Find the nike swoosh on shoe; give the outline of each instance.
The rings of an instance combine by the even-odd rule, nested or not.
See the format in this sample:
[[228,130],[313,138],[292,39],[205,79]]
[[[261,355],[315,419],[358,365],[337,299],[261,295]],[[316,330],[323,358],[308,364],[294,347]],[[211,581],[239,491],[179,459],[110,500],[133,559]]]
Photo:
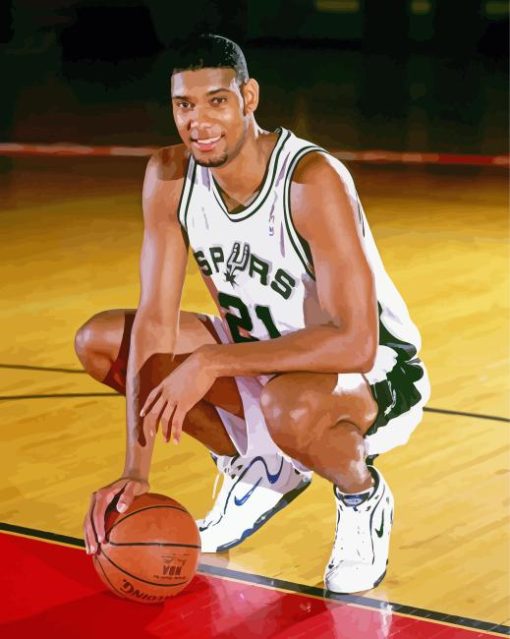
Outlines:
[[379,529],[375,528],[375,531],[378,537],[381,538],[382,538],[384,530],[384,510],[382,514],[382,519],[381,524]]
[[[280,477],[284,462],[283,456],[282,458],[279,470],[275,474],[271,474],[263,457],[255,457],[239,478],[240,481],[248,471],[257,461],[261,461],[265,469],[267,478],[271,485],[275,484]],[[236,506],[241,506],[249,499],[262,480],[261,476],[254,485],[250,487],[247,493],[241,497],[234,496],[234,502]]]

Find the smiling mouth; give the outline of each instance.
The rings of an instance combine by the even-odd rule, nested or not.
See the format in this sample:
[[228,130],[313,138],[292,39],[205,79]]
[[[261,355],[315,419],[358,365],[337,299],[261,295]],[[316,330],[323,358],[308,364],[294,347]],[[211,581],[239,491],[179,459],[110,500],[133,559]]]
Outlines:
[[220,135],[216,137],[196,139],[191,141],[194,147],[201,151],[209,151],[213,149],[222,136]]

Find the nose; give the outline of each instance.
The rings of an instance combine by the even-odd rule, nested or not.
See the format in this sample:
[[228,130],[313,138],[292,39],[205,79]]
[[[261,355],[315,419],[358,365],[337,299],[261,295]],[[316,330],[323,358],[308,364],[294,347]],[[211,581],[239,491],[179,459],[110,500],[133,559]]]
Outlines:
[[214,121],[211,117],[210,110],[207,106],[197,106],[192,111],[188,123],[188,130],[197,132],[198,133],[208,133],[214,125]]

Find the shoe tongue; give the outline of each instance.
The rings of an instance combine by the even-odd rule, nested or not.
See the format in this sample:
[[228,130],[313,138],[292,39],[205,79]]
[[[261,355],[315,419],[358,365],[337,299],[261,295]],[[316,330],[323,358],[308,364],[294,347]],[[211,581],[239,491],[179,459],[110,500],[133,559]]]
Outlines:
[[350,507],[354,507],[358,506],[368,499],[369,493],[343,495],[340,497],[346,506]]
[[225,472],[228,468],[238,456],[215,455],[211,455],[216,465],[219,472],[221,473]]
[[346,506],[351,507],[356,507],[363,503],[372,495],[373,489],[371,489],[358,493],[344,493],[340,491],[338,487],[335,486],[335,493],[338,499],[342,501]]

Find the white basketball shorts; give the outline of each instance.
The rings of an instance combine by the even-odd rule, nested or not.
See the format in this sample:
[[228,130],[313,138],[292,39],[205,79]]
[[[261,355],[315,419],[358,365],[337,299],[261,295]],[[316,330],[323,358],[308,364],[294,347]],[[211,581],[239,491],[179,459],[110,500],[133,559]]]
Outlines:
[[[369,373],[363,376],[368,383],[379,408],[378,416],[365,437],[367,457],[371,457],[388,451],[407,442],[411,434],[420,422],[423,414],[423,408],[430,396],[430,387],[427,372],[422,362],[417,358],[405,361],[399,360],[398,354],[387,346],[379,346],[374,367]],[[216,409],[228,433],[241,456],[284,454],[276,445],[270,435],[260,405],[260,395],[265,384],[271,379],[273,375],[263,375],[255,377],[236,376],[235,379],[243,405],[245,420],[217,407]],[[221,343],[232,343],[229,333],[219,317],[211,315],[207,315]],[[336,388],[340,391],[360,382],[361,374],[339,374]]]

